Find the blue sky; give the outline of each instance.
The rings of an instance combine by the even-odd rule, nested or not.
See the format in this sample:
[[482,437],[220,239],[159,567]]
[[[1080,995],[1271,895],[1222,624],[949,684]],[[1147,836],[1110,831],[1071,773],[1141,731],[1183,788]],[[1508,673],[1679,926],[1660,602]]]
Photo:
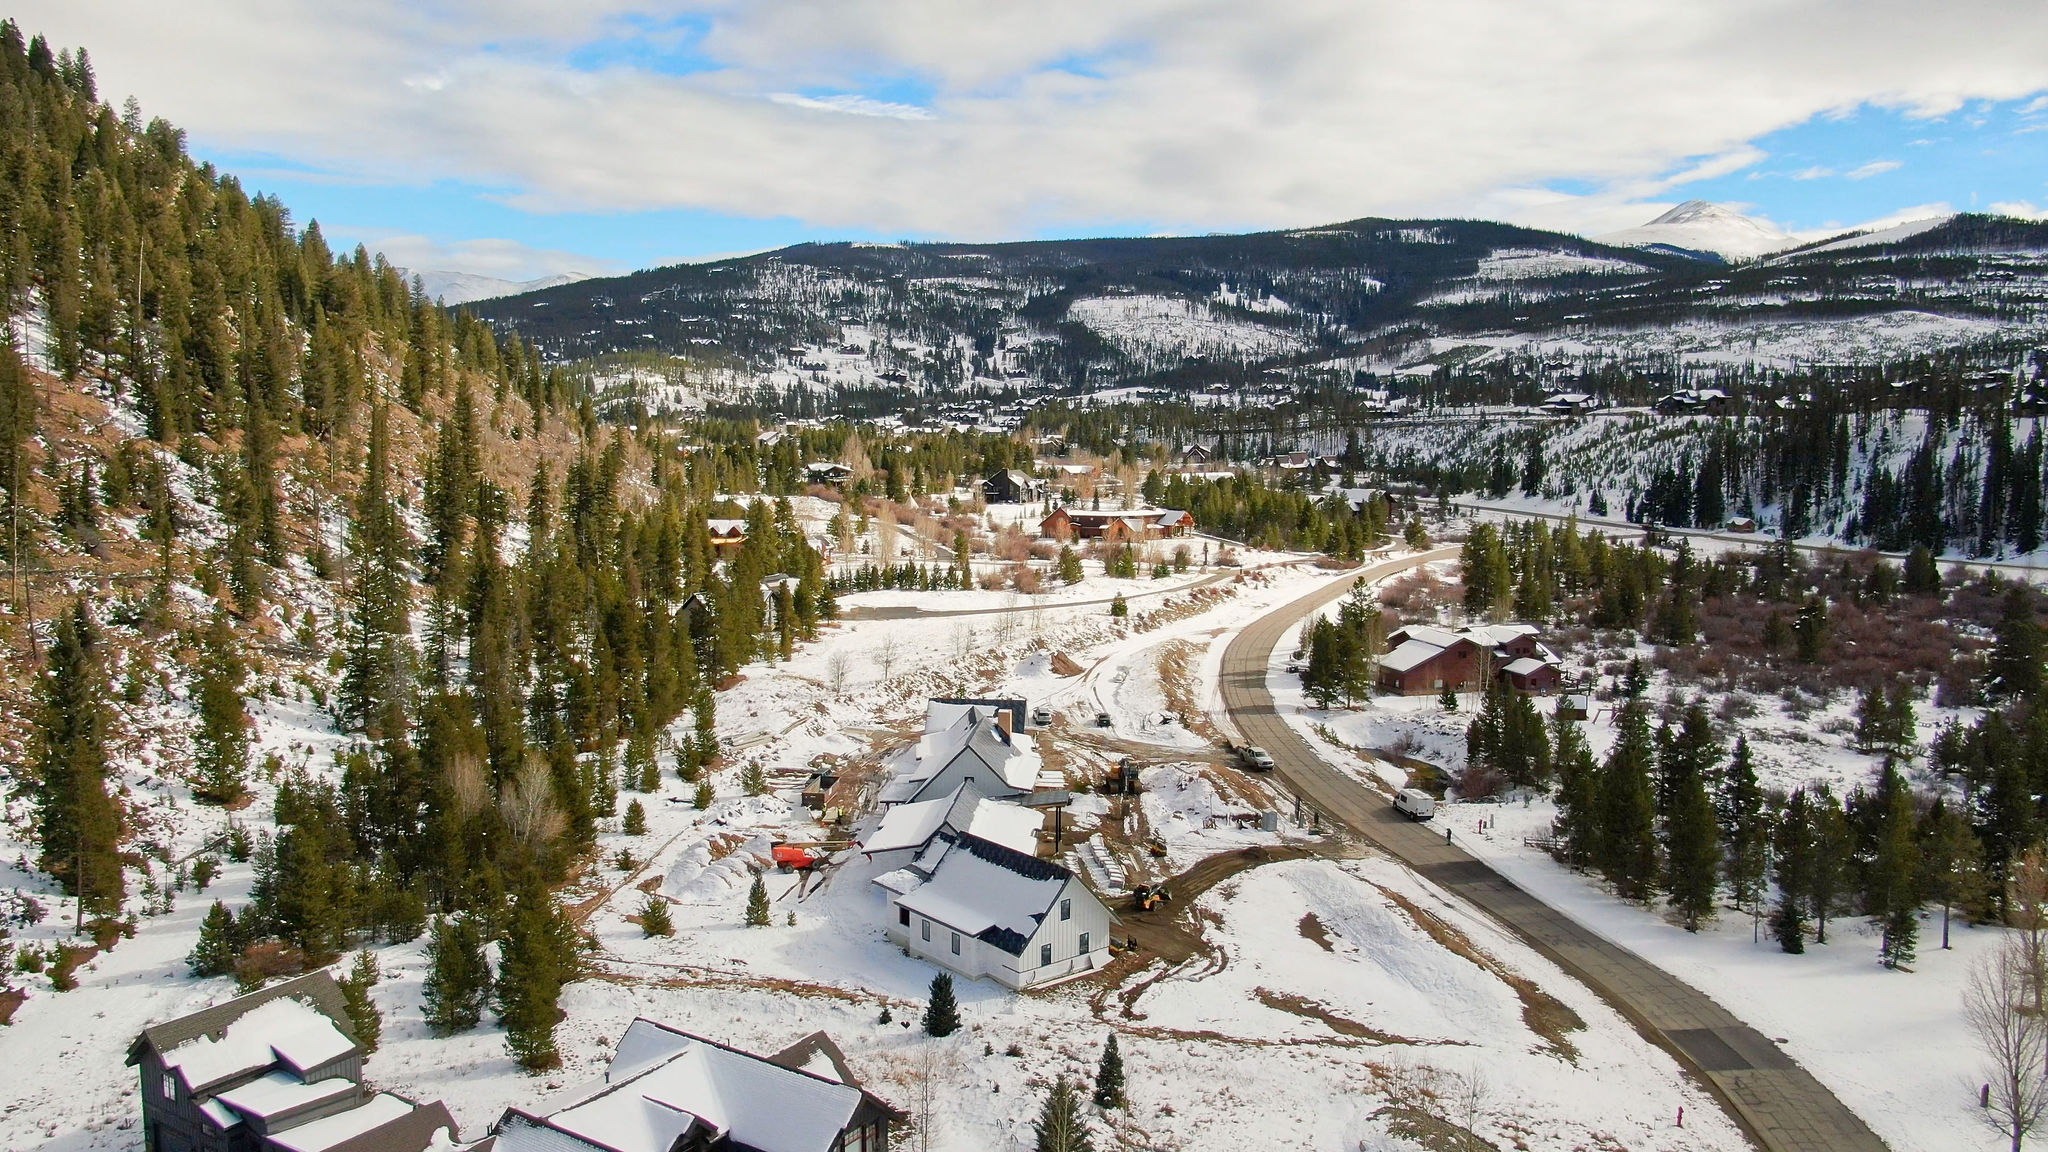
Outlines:
[[1959,211],[1986,211],[1993,205],[2048,204],[2048,96],[2038,95],[2004,102],[1976,101],[1951,114],[1927,119],[1867,106],[1843,115],[1824,115],[1756,139],[1755,144],[1769,156],[1742,171],[1685,186],[1686,196],[1750,206],[1792,231],[1845,227],[1918,206],[1944,203]]
[[103,93],[185,127],[195,152],[281,198],[340,242],[364,241],[408,267],[523,278],[565,271],[618,271],[815,240],[1006,239],[1300,227],[1365,216],[1476,216],[1593,235],[1638,225],[1686,198],[1726,202],[1799,232],[1862,224],[1916,211],[1994,209],[2037,215],[2048,202],[2048,4],[1947,0],[1937,21],[1920,0],[1734,0],[1656,7],[1597,0],[1459,0],[1243,3],[1239,0],[946,0],[363,0],[16,0],[22,26],[91,49]]

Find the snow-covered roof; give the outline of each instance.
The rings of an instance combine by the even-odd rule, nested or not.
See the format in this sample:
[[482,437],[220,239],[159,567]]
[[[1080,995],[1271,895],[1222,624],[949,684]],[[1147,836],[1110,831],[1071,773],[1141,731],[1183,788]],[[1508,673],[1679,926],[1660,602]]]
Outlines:
[[380,1093],[359,1107],[309,1122],[268,1136],[268,1141],[292,1152],[321,1152],[408,1116],[416,1107],[410,1102],[388,1093]]
[[1409,639],[1399,645],[1381,660],[1381,665],[1384,669],[1399,673],[1412,670],[1443,652],[1446,648],[1417,639]]
[[221,1093],[215,1098],[245,1117],[268,1118],[306,1106],[349,1096],[360,1090],[354,1081],[339,1077],[308,1083],[289,1072],[275,1071],[252,1081]]
[[879,826],[861,845],[862,851],[871,854],[924,846],[942,827],[958,796],[957,790],[954,795],[920,802],[896,804],[886,811]]
[[577,1145],[617,1152],[669,1152],[679,1138],[700,1122],[716,1136],[761,1152],[827,1152],[852,1119],[864,1096],[859,1088],[828,1077],[790,1068],[641,1019],[632,1023],[603,1079],[567,1107],[541,1118],[509,1114],[497,1131],[500,1152],[552,1152]]
[[[1013,955],[1019,955],[1071,876],[1066,868],[970,835],[962,837],[937,865],[927,881],[900,889],[888,883],[883,886],[899,892],[898,904],[918,914],[985,941]],[[887,876],[902,883],[896,872]]]
[[1545,661],[1531,657],[1521,657],[1507,664],[1503,670],[1507,674],[1517,676],[1526,676],[1548,666]]
[[1507,644],[1523,637],[1536,635],[1539,630],[1536,626],[1524,623],[1510,623],[1476,626],[1466,629],[1464,634],[1476,642],[1497,646]]
[[190,1092],[231,1078],[270,1067],[281,1061],[299,1072],[339,1059],[355,1049],[355,1043],[326,1016],[308,1003],[294,998],[278,998],[253,1008],[228,1025],[218,1040],[203,1035],[182,1043],[162,1055],[166,1070],[176,1070]]
[[713,518],[707,520],[707,527],[710,533],[715,536],[743,536],[746,530],[747,522],[743,519],[729,519]]
[[986,798],[970,784],[963,783],[948,796],[890,807],[873,834],[862,844],[862,852],[873,854],[928,846],[934,837],[947,827],[957,833],[970,833],[1021,852],[1032,853],[1036,847],[1036,833],[1042,825],[1041,813],[1014,803]]
[[1427,625],[1411,625],[1397,631],[1408,641],[1417,641],[1441,649],[1450,647],[1457,643],[1461,634]]

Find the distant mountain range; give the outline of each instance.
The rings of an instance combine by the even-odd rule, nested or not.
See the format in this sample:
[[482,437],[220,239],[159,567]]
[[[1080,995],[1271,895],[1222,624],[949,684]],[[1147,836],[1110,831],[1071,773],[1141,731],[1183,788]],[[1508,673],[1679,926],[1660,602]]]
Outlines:
[[1430,372],[1522,347],[1546,362],[1722,365],[1748,371],[1865,363],[2048,339],[2048,224],[1972,214],[1811,242],[1718,206],[1693,202],[1641,227],[1596,239],[1480,221],[1361,219],[1323,227],[1241,235],[1070,240],[991,244],[806,244],[751,256],[589,280],[475,302],[470,309],[564,362],[632,352],[682,356],[701,395],[806,394],[825,410],[856,400],[885,409],[891,396],[931,398],[1042,390],[1076,392],[1149,385],[1181,391],[1234,390],[1273,379],[1342,381]]
[[466,304],[481,300],[514,295],[575,283],[590,278],[593,274],[582,273],[553,275],[522,281],[513,281],[470,273],[439,270],[422,270],[408,273],[408,277],[416,276],[422,283],[427,296],[448,305]]

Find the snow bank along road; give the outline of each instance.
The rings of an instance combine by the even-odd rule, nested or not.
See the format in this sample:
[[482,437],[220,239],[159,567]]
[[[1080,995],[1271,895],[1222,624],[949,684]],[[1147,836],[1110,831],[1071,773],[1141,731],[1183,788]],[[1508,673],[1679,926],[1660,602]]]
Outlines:
[[[1489,866],[1447,842],[1444,836],[1395,813],[1386,798],[1328,766],[1278,715],[1266,683],[1273,647],[1295,621],[1348,593],[1353,581],[1340,581],[1260,617],[1233,639],[1224,653],[1221,684],[1223,703],[1245,740],[1271,753],[1279,774],[1305,798],[1429,880],[1488,913],[1608,1001],[1649,1038],[1699,1074],[1755,1140],[1770,1152],[1883,1152],[1886,1145],[1824,1086],[1762,1035],[1693,988],[1627,950],[1609,942],[1508,882]],[[1441,549],[1365,568],[1360,577],[1375,580],[1406,568],[1456,555],[1456,549]]]

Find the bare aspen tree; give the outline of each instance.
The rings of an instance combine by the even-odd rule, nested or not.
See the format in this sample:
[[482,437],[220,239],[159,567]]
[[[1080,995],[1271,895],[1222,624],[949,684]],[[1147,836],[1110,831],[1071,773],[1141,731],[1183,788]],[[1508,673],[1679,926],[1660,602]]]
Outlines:
[[884,503],[874,521],[875,542],[875,552],[877,563],[885,566],[894,562],[898,541],[898,522],[893,507]]
[[537,850],[557,840],[567,828],[567,821],[556,802],[552,774],[546,759],[538,754],[529,754],[516,779],[501,791],[500,810],[508,829],[516,840],[530,850]]
[[2019,950],[2027,980],[2027,1008],[2038,1016],[2048,1011],[2048,863],[2039,847],[2028,851],[2011,866],[2007,887],[2007,922],[2016,932],[2015,942]]
[[843,694],[847,686],[850,669],[850,659],[844,650],[834,650],[827,660],[825,667],[825,678],[828,689],[835,695]]
[[2024,939],[2016,937],[1977,964],[1964,991],[1964,1018],[1986,1058],[1986,1078],[1989,1088],[1985,1121],[2009,1137],[2011,1152],[2020,1152],[2025,1137],[2032,1133],[2048,1110],[2048,1020],[2032,1005],[2035,989]]
[[895,633],[886,633],[875,651],[876,664],[882,681],[886,682],[891,679],[900,656],[900,647]]

